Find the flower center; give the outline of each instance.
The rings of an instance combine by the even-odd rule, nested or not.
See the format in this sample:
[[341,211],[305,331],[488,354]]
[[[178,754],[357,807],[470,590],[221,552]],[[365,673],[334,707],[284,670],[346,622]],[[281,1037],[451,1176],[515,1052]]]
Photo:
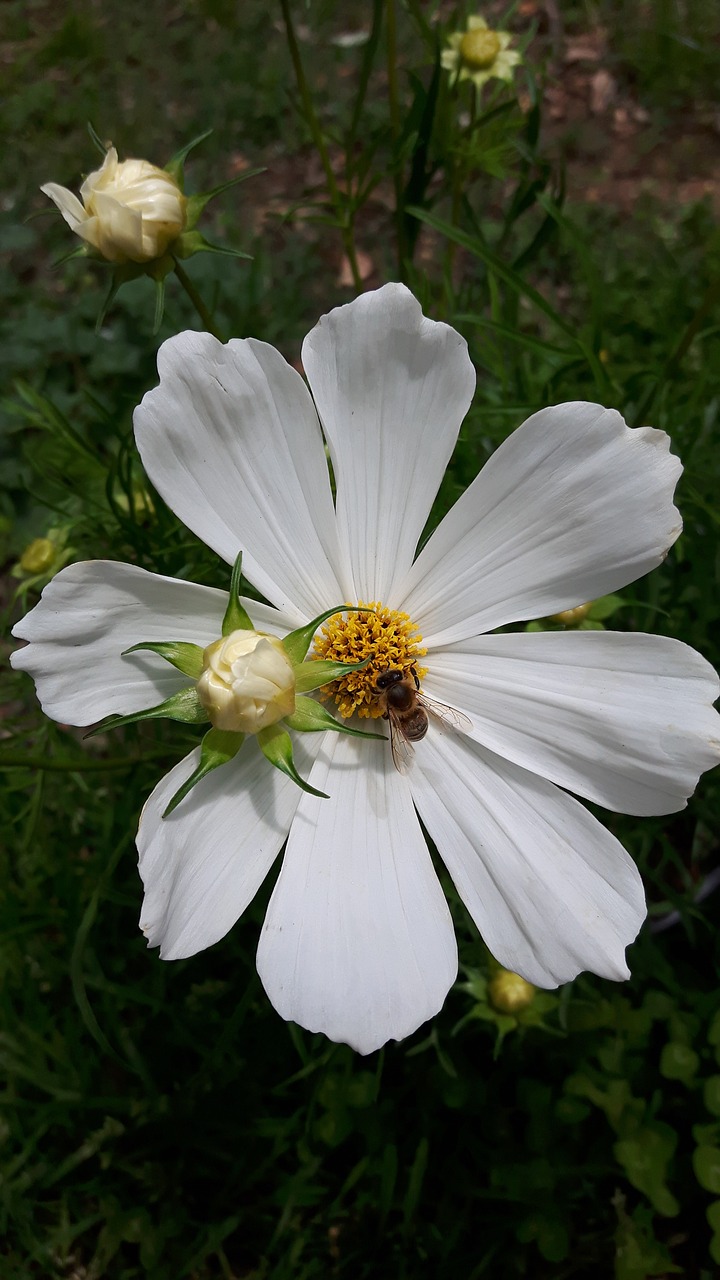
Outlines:
[[418,667],[417,662],[427,651],[421,644],[422,638],[407,614],[389,609],[377,602],[369,603],[358,601],[359,608],[374,609],[373,613],[361,612],[335,615],[324,624],[315,639],[312,657],[347,663],[359,663],[370,657],[369,665],[362,670],[350,673],[322,688],[322,699],[334,698],[341,715],[346,718],[356,713],[362,717],[378,718],[384,713],[378,702],[377,679],[382,672],[392,669],[408,671],[413,667],[419,680],[426,674],[428,668]]
[[498,34],[491,30],[470,30],[463,35],[460,45],[460,55],[465,65],[475,70],[483,70],[488,68],[492,65],[500,51],[500,40]]

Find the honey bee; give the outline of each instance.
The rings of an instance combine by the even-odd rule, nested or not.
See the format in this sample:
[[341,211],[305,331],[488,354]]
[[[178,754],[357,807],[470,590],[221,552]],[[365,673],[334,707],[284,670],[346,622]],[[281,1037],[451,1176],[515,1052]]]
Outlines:
[[412,763],[414,743],[422,740],[427,733],[431,717],[442,727],[463,730],[472,729],[472,722],[462,712],[431,699],[420,693],[420,684],[414,664],[408,669],[389,669],[379,674],[376,681],[376,696],[384,717],[389,723],[392,756],[396,769],[404,774]]

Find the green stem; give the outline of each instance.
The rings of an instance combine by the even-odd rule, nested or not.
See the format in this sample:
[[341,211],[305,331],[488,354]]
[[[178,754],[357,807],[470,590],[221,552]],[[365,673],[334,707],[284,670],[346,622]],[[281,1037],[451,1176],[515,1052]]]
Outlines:
[[174,270],[178,280],[186,292],[206,330],[220,341],[226,341],[214,323],[212,316],[190,278],[177,258],[174,258]]
[[396,232],[399,279],[405,282],[405,263],[406,255],[405,232],[405,218],[403,206],[404,183],[399,149],[400,127],[400,117],[397,66],[397,44],[395,0],[387,0],[386,15],[387,43],[387,64],[388,88],[391,129],[394,149],[393,178],[395,193]]
[[301,55],[294,28],[288,0],[280,0],[290,53],[305,118],[324,171],[328,191],[338,222],[344,249],[350,266],[355,289],[361,293],[363,288],[357,258],[352,220],[348,221],[344,200],[337,183],[325,141],[304,72]]
[[635,414],[633,421],[636,426],[643,424],[646,416],[650,411],[662,386],[674,375],[691,345],[707,315],[711,312],[720,298],[720,276],[710,282],[704,294],[698,309],[689,323],[677,345],[665,364],[662,376],[649,387]]
[[[460,209],[464,190],[470,170],[466,152],[476,124],[478,91],[472,83],[470,89],[470,107],[468,124],[462,131],[460,136],[461,142],[460,157],[454,171],[452,189],[451,221],[453,226],[459,227],[460,217]],[[457,246],[456,242],[450,242],[447,249],[446,268],[450,283],[452,286],[452,274]]]

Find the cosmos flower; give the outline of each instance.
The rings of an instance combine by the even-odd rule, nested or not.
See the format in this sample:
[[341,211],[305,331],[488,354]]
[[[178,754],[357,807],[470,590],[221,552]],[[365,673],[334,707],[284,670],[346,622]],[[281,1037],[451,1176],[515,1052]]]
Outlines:
[[[421,823],[497,962],[538,987],[553,987],[586,970],[617,981],[629,976],[624,954],[646,915],[640,876],[622,845],[568,791],[609,809],[643,816],[681,810],[702,772],[719,759],[716,674],[699,654],[669,637],[604,631],[487,633],[615,591],[660,564],[682,527],[671,497],[681,468],[663,431],[628,428],[618,412],[581,401],[542,409],[506,439],[416,556],[416,548],[473,395],[476,377],[463,339],[452,327],[426,319],[408,289],[394,283],[330,312],[306,337],[302,354],[309,387],[273,347],[250,338],[222,345],[209,335],[189,331],[165,342],[158,355],[160,382],[135,412],[136,437],[147,474],[175,513],[228,564],[243,550],[245,574],[270,605],[242,601],[258,629],[278,636],[343,602],[375,610],[336,615],[316,635],[315,654],[329,660],[370,662],[324,690],[327,706],[361,727],[388,729],[377,681],[392,672],[457,714],[436,718],[397,769],[389,742],[325,733],[302,735],[297,746],[298,770],[326,799],[302,792],[256,752],[243,752],[202,780],[166,819],[167,802],[198,765],[195,750],[161,781],[145,805],[137,838],[145,896],[140,926],[166,959],[190,956],[222,938],[240,917],[287,842],[259,942],[257,966],[270,1000],[284,1017],[366,1053],[410,1033],[440,1008],[458,970],[453,925]],[[15,632],[31,643],[14,655],[15,666],[31,672],[47,714],[72,725],[149,707],[178,688],[180,677],[151,652],[120,655],[137,642],[179,640],[205,647],[218,641],[227,594],[118,563],[92,562],[64,569]],[[323,441],[327,441],[337,493],[334,501]]]
[[187,200],[171,173],[142,159],[129,159],[119,163],[116,148],[110,147],[100,168],[87,176],[80,190],[82,202],[69,190],[55,183],[47,183],[41,189],[56,205],[72,230],[105,259],[113,263],[144,263],[162,257],[169,245],[179,237],[185,228]]
[[441,53],[441,66],[451,73],[452,84],[469,79],[479,90],[491,77],[512,82],[514,68],[523,61],[520,53],[509,48],[512,36],[507,32],[491,30],[482,16],[470,16],[465,31],[451,34],[447,39],[448,48]]

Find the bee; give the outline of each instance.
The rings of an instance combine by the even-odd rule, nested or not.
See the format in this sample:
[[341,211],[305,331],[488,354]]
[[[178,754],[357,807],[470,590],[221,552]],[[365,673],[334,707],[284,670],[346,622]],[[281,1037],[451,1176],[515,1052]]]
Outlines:
[[380,673],[376,681],[376,696],[384,718],[389,722],[392,757],[397,770],[402,773],[406,772],[413,760],[413,744],[422,740],[427,733],[431,718],[443,727],[468,731],[472,727],[472,723],[467,716],[451,707],[433,700],[420,693],[420,684],[414,664],[408,669],[389,669]]

